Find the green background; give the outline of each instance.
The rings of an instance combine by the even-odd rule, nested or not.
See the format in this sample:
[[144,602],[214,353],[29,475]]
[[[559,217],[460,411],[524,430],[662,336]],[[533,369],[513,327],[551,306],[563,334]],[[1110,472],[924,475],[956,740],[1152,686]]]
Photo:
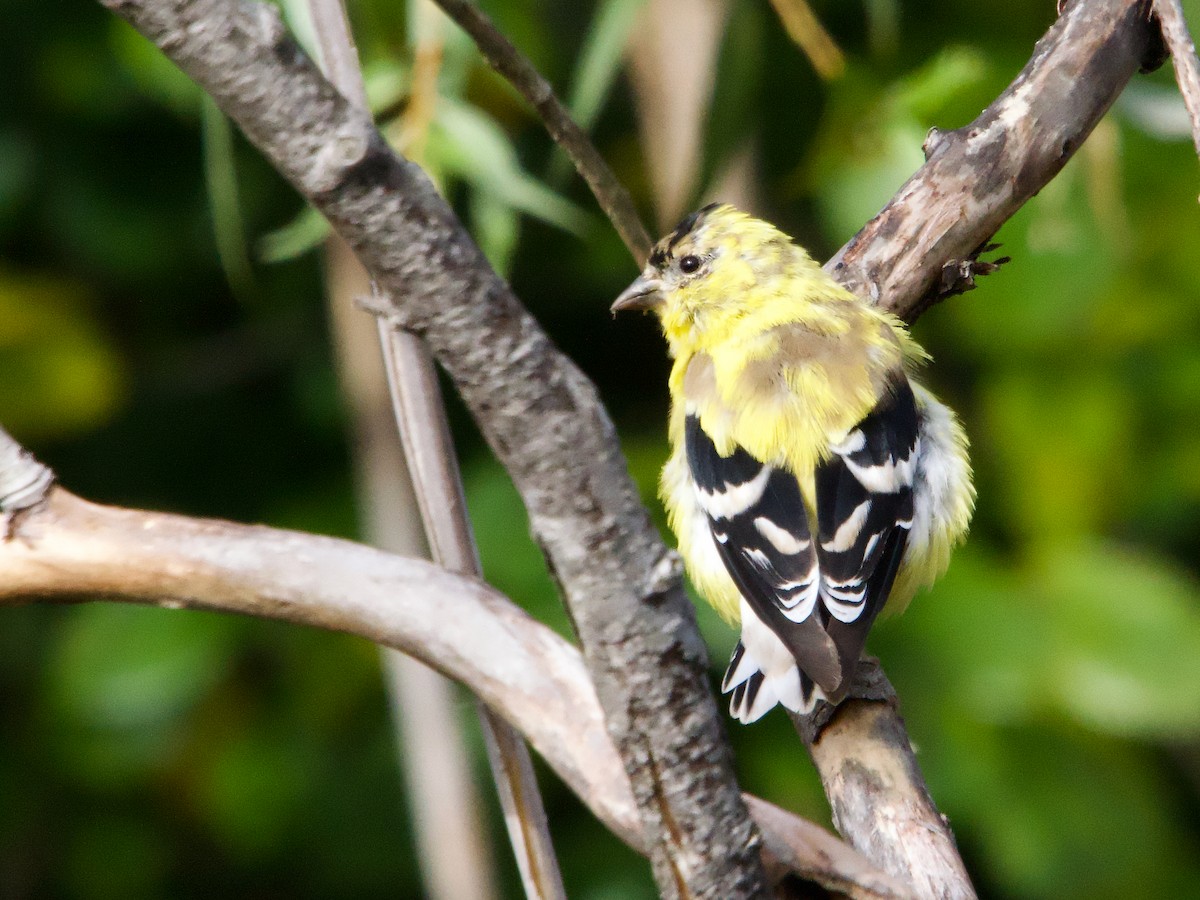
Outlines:
[[[1012,264],[924,316],[914,331],[936,359],[927,380],[961,414],[972,440],[980,499],[972,535],[943,581],[900,618],[880,624],[870,642],[898,689],[920,761],[984,897],[1194,897],[1200,880],[1200,313],[1197,161],[1167,68],[1136,81],[1079,155],[997,235]],[[4,0],[0,11],[0,403],[0,422],[89,500],[354,536],[356,527],[345,420],[331,361],[313,219],[271,169],[203,103],[197,91],[134,33],[90,0]],[[70,608],[28,607],[0,612],[0,898],[419,896],[421,891],[377,654],[366,642],[286,626],[217,616],[93,604]],[[1054,17],[1050,0],[813,3],[849,61],[841,79],[822,82],[764,1],[734,4],[704,141],[703,183],[750,139],[757,149],[761,210],[825,258],[870,217],[918,164],[925,130],[963,126],[1015,76]],[[666,358],[650,319],[611,320],[606,307],[636,269],[524,105],[455,37],[447,46],[428,154],[448,196],[552,336],[599,384],[651,509],[664,446]],[[589,120],[598,143],[651,219],[652,203],[637,138],[631,91],[614,53],[637,2],[492,1],[481,4]],[[539,618],[568,631],[513,490],[452,400],[473,517],[490,579]],[[570,896],[584,898],[652,897],[649,872],[548,775],[545,797]],[[731,729],[744,787],[819,821],[829,820],[817,779],[785,716]],[[412,53],[402,4],[362,0],[351,8],[377,103],[402,108]],[[521,895],[489,788],[484,788],[506,897]],[[700,614],[718,674],[734,636],[705,610]]]

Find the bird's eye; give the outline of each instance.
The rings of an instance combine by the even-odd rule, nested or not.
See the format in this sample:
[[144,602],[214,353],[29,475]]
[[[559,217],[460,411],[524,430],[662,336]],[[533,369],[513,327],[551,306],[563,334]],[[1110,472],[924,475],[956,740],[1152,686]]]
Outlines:
[[679,263],[680,271],[686,274],[690,274],[695,272],[700,268],[701,264],[700,258],[694,255],[687,255],[682,257]]

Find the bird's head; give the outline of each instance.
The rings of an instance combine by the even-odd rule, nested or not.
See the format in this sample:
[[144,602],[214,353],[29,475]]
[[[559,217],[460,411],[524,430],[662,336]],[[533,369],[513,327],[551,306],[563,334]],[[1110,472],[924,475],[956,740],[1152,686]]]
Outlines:
[[745,318],[786,288],[786,279],[800,271],[820,271],[807,253],[771,224],[755,218],[727,204],[711,204],[691,214],[655,245],[641,274],[612,304],[611,311],[652,310],[659,316],[671,344],[703,341],[705,335],[714,335],[739,319]]

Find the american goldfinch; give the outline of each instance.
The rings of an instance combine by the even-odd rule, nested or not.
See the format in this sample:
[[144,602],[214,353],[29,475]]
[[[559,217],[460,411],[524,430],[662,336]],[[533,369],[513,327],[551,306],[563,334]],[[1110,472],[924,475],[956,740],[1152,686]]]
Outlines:
[[899,319],[844,289],[783,232],[728,205],[711,205],[689,216],[656,245],[643,272],[615,301],[612,310],[653,310],[660,319],[674,363],[669,377],[671,454],[661,476],[661,493],[687,569],[698,591],[741,633],[723,682],[734,718],[754,722],[778,703],[796,712],[810,712],[821,698],[836,704],[847,691],[870,627],[886,603],[900,610],[917,590],[945,572],[952,547],[964,537],[975,504],[965,436],[953,413],[910,377],[928,358]]

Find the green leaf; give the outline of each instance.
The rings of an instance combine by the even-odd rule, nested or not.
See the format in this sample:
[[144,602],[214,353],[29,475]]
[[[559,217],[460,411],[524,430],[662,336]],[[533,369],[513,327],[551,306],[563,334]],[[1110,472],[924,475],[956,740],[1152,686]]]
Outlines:
[[245,303],[259,293],[248,253],[244,226],[240,206],[232,126],[211,98],[205,97],[202,107],[204,162],[205,180],[211,208],[214,232],[219,259],[233,293]]
[[387,58],[374,60],[364,65],[363,70],[364,84],[369,107],[376,114],[397,107],[406,96],[409,90],[410,72],[408,65],[400,59]]
[[264,263],[279,263],[297,258],[313,250],[322,244],[331,231],[327,220],[313,207],[306,205],[293,219],[284,225],[261,236],[257,244],[257,258]]
[[195,116],[204,95],[196,84],[172,62],[150,41],[122,20],[113,18],[109,27],[108,38],[113,55],[144,93],[179,115],[190,119]]
[[307,0],[277,0],[280,6],[289,29],[298,42],[313,59],[318,59],[316,35]]
[[570,232],[580,234],[586,229],[589,219],[582,210],[521,169],[516,153],[507,134],[496,121],[479,109],[444,98],[429,136],[429,155],[443,165],[447,171],[460,177],[479,190],[487,192],[503,203]]
[[568,107],[574,119],[583,129],[588,130],[593,126],[608,95],[620,72],[630,32],[646,0],[603,0],[597,6],[577,64],[568,103]]
[[909,695],[968,711],[977,719],[1014,725],[1048,721],[1067,722],[1113,736],[1157,740],[1179,740],[1200,738],[1200,586],[1165,560],[1111,543],[1082,540],[1045,542],[1031,563],[1016,570],[969,547],[959,551],[946,577],[929,594],[916,598],[909,613],[894,623],[885,623],[871,640]]
[[[983,428],[978,437],[982,446],[990,448],[987,464],[996,470],[996,499],[1013,511],[1012,526],[1021,537],[1039,545],[1099,529],[1118,518],[1128,506],[1133,483],[1129,477],[1136,467],[1134,442],[1137,436],[1136,400],[1125,384],[1105,376],[1105,367],[1079,361],[1073,370],[1048,381],[1044,374],[1030,368],[997,373],[982,393]],[[1053,422],[1054,441],[1047,441],[1048,422]]]
[[987,73],[985,58],[980,51],[971,47],[960,46],[943,49],[929,62],[899,81],[890,92],[890,101],[896,109],[914,117],[920,125],[932,124],[939,112],[962,95],[982,83]]
[[1135,127],[1160,140],[1185,142],[1192,139],[1191,123],[1185,103],[1175,87],[1134,80],[1119,96],[1114,108],[1119,115]]
[[1047,613],[1045,622],[1053,652],[1045,661],[1045,685],[1051,701],[1080,722],[1107,733],[1157,739],[1195,739],[1200,733],[1200,586],[1166,561],[1112,544],[1086,543],[1056,548],[1042,559],[1033,573]]
[[[646,0],[601,0],[594,14],[575,69],[567,107],[576,123],[586,132],[592,129],[621,70],[630,32]],[[547,180],[554,185],[561,185],[571,169],[571,163],[564,153],[558,151],[552,159]]]
[[508,274],[519,237],[519,218],[513,208],[486,191],[475,192],[471,199],[471,213],[474,236],[485,256],[494,269],[503,276]]
[[255,724],[218,747],[207,769],[199,773],[197,801],[222,847],[237,857],[251,859],[277,849],[286,840],[288,829],[296,822],[309,798],[307,788],[313,781],[312,765],[285,730]]

